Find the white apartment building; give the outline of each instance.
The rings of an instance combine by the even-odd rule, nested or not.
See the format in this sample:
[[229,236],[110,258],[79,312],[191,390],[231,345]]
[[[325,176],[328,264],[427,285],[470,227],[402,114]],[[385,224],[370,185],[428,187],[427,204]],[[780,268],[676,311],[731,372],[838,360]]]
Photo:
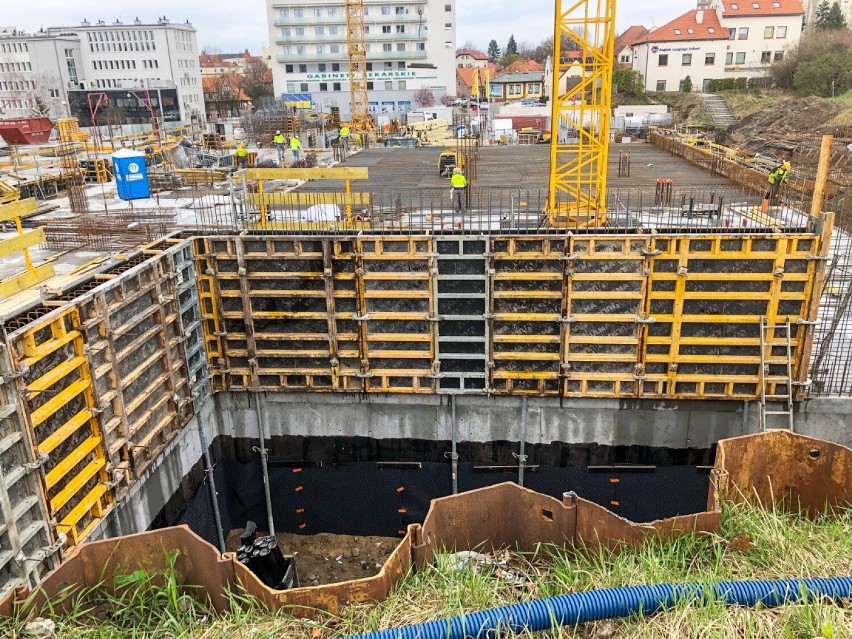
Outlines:
[[180,120],[188,120],[192,114],[205,114],[199,65],[196,31],[188,21],[183,24],[170,23],[164,16],[155,23],[144,23],[138,18],[131,23],[84,22],[75,26],[53,27],[30,34],[12,28],[0,29],[0,118],[30,117],[37,96],[44,100],[43,94],[49,98],[53,118],[63,114],[62,102],[69,103],[68,92],[108,91],[151,89],[176,90]]
[[[456,8],[454,0],[364,0],[365,41],[367,53],[368,100],[371,112],[393,114],[416,109],[415,93],[424,87],[432,91],[437,105],[442,95],[455,93]],[[292,3],[267,0],[274,91],[278,97],[288,94],[309,94],[316,107],[339,106],[344,120],[350,117],[346,12],[344,2],[331,0],[296,0]]]
[[782,58],[787,50],[798,45],[801,35],[804,10],[800,0],[712,0],[698,5],[708,7],[695,9],[658,28],[652,30],[634,46],[633,70],[642,73],[647,91],[679,91],[685,78],[689,75],[694,91],[704,90],[710,80],[729,78],[754,78],[764,76],[773,62]]

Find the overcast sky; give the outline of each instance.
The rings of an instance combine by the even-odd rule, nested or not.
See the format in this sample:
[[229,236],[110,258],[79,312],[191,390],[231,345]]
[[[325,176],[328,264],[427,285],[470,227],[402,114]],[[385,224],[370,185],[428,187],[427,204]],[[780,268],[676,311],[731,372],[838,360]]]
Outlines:
[[[264,0],[148,0],[133,4],[125,0],[115,4],[97,0],[31,0],[23,2],[0,0],[0,24],[33,31],[43,27],[80,23],[81,19],[130,22],[137,16],[147,23],[163,15],[176,23],[189,19],[198,31],[199,46],[203,48],[215,47],[223,51],[237,51],[247,48],[256,53],[269,42]],[[515,0],[457,0],[458,21],[457,38],[459,45],[469,40],[484,48],[493,37],[503,49],[512,32],[518,43],[536,44],[553,33],[553,0],[524,0],[522,4]],[[658,0],[647,3],[637,0],[620,0],[617,12],[617,28],[622,31],[632,24],[661,25],[695,6],[695,0]],[[522,5],[524,14],[516,13]],[[138,8],[124,8],[132,4]]]

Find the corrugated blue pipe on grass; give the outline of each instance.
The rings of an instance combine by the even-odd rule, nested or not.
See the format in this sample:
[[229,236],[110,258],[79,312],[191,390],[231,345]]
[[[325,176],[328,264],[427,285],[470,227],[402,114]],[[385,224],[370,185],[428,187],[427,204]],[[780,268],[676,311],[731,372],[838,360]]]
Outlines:
[[680,602],[721,602],[728,605],[773,607],[788,603],[810,601],[824,597],[835,599],[852,598],[852,577],[721,582],[714,584],[689,583],[628,586],[562,595],[481,611],[446,619],[351,636],[350,639],[486,639],[495,629],[508,630],[515,632],[546,630],[553,627],[628,616],[641,613],[649,614],[671,607]]

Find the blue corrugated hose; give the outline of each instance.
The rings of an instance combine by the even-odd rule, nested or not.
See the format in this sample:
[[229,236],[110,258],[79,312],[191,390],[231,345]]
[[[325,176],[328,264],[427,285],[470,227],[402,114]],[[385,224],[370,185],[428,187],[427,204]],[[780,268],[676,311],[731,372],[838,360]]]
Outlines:
[[541,631],[553,627],[628,616],[639,613],[648,614],[674,606],[677,602],[722,602],[727,605],[775,607],[786,603],[809,601],[822,597],[835,599],[852,598],[852,577],[725,582],[713,584],[688,583],[629,586],[569,594],[515,604],[446,619],[351,636],[349,639],[486,639],[496,629],[518,633],[525,631]]

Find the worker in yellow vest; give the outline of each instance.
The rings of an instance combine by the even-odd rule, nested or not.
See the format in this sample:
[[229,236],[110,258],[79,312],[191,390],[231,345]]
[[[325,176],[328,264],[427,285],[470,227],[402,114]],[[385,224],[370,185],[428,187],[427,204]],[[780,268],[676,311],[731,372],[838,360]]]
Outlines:
[[301,143],[298,137],[294,135],[290,140],[290,148],[293,154],[294,162],[298,162],[300,158]]
[[343,126],[340,130],[340,139],[344,147],[347,151],[349,150],[350,138],[350,130],[348,126]]
[[241,142],[235,151],[235,155],[237,160],[237,164],[239,168],[246,168],[247,166],[248,151],[245,146],[244,142]]
[[787,161],[776,167],[768,176],[768,183],[769,187],[764,199],[769,201],[770,205],[774,206],[778,204],[778,197],[781,186],[787,182],[791,168],[791,162]]
[[286,137],[278,130],[273,138],[273,142],[276,147],[278,158],[279,163],[284,160]]
[[467,181],[460,167],[455,167],[451,177],[452,199],[454,210],[457,213],[463,212],[463,197],[464,191],[467,185]]

